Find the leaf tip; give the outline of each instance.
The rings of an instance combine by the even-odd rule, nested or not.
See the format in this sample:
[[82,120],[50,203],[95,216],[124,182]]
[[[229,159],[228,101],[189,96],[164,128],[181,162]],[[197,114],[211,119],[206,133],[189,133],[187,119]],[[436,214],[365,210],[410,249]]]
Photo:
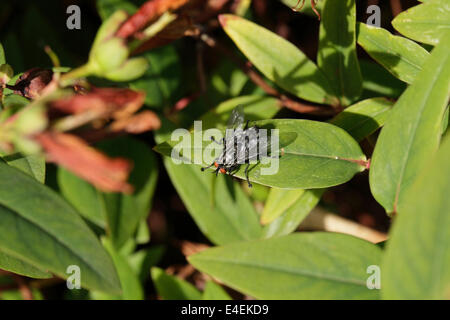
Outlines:
[[222,14],[218,16],[218,19],[222,27],[225,28],[227,24],[227,22],[231,19],[238,19],[238,17],[228,14]]

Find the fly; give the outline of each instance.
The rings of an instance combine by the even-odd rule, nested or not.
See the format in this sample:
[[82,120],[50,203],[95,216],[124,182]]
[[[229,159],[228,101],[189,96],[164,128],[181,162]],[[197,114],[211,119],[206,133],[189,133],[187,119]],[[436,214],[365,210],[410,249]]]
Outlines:
[[248,175],[250,162],[260,160],[262,156],[267,156],[267,152],[268,148],[267,137],[260,134],[260,128],[256,126],[249,127],[249,121],[244,125],[244,118],[243,109],[240,104],[232,112],[227,124],[226,136],[219,142],[212,137],[211,138],[212,141],[223,146],[222,154],[210,165],[200,169],[203,171],[208,168],[214,166],[216,175],[219,173],[233,175],[239,170],[241,164],[246,164],[245,173],[246,179],[249,187],[252,187]]

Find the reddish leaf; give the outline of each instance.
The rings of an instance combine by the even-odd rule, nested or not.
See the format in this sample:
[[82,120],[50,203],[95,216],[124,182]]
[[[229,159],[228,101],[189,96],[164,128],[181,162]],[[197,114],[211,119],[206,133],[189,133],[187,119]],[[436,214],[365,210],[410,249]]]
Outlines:
[[138,11],[125,22],[119,29],[116,33],[116,37],[127,38],[133,35],[149,24],[151,22],[155,20],[165,12],[169,10],[174,10],[180,7],[185,4],[189,0],[150,0],[143,4]]
[[138,134],[150,130],[156,130],[160,128],[161,124],[160,120],[154,112],[147,110],[134,115],[130,117],[117,120],[110,125],[110,131],[117,132],[121,131],[134,134]]
[[137,49],[133,51],[133,55],[141,53],[151,49],[163,46],[167,44],[184,36],[191,35],[195,34],[194,24],[192,23],[192,19],[186,15],[179,15],[178,18],[171,23],[159,33],[142,44]]
[[108,115],[112,115],[116,119],[133,114],[136,111],[141,107],[144,101],[145,95],[144,93],[124,88],[95,88],[86,94],[78,94],[65,98],[54,101],[50,103],[50,111],[58,111],[67,114],[76,114],[94,110]]
[[132,192],[133,187],[126,182],[130,173],[132,165],[128,160],[121,158],[111,158],[89,146],[82,140],[74,135],[55,132],[46,132],[36,136],[36,140],[40,143],[46,153],[48,160],[58,164],[82,178],[88,181],[99,189],[108,192]]

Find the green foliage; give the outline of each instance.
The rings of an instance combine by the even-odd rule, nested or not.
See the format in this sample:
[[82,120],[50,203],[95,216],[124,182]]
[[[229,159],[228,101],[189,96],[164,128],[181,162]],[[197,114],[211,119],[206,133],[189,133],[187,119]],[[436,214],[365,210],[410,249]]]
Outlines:
[[336,102],[335,93],[326,77],[312,61],[307,58],[305,54],[292,44],[281,37],[262,27],[254,23],[239,17],[230,15],[222,15],[220,19],[222,25],[225,31],[252,63],[269,79],[275,82],[278,86],[306,100],[319,103]]
[[[178,1],[154,1],[130,21],[144,0],[97,0],[90,17],[83,14],[83,38],[72,40],[49,17],[51,5],[42,3],[2,4],[0,50],[0,270],[0,299],[26,299],[21,286],[24,282],[35,300],[63,290],[62,299],[97,299],[230,300],[234,298],[279,299],[450,299],[450,203],[447,195],[450,187],[450,137],[448,131],[450,87],[450,7],[447,0],[429,0],[400,13],[390,22],[383,10],[382,27],[369,26],[359,19],[365,2],[350,0],[307,1],[281,0],[291,11],[279,4],[259,5],[247,0],[219,8],[197,8],[195,2],[176,8]],[[279,162],[275,173],[266,176],[262,171],[271,165],[260,161],[248,167],[252,188],[246,184],[245,165],[240,166],[233,177],[199,169],[212,163],[203,159],[216,144],[210,140],[210,128],[224,133],[232,111],[240,104],[249,126],[278,131],[279,146],[270,156]],[[349,223],[341,233],[326,232],[341,225],[317,214],[325,209],[363,223],[383,219],[373,216],[373,198],[386,210],[385,225],[395,216],[386,241],[376,244],[344,234],[350,230],[363,239],[367,235]],[[51,277],[69,279],[68,266],[80,266],[82,290],[45,288]],[[51,84],[40,84],[41,78],[22,80],[31,67],[44,67],[54,71]],[[116,179],[134,186],[131,193],[112,192],[103,185]],[[370,289],[371,268],[381,269],[381,289]],[[321,221],[303,232],[308,214]],[[171,137],[177,128],[185,128],[178,140]],[[177,165],[171,155],[175,152],[185,162]],[[120,171],[125,159],[129,159],[129,172]],[[58,137],[73,137],[67,147]],[[72,95],[82,101],[66,103]],[[41,141],[52,136],[50,147]],[[201,131],[193,123],[201,119]],[[77,52],[70,43],[81,44]]]
[[133,160],[134,166],[130,179],[135,188],[133,194],[111,193],[102,192],[80,178],[61,168],[58,171],[58,184],[62,193],[73,206],[88,220],[105,229],[115,246],[119,248],[135,233],[140,221],[147,216],[151,205],[151,200],[156,184],[158,172],[156,161],[152,151],[143,143],[131,138],[117,138],[98,143],[98,147],[109,155],[127,157]]
[[259,299],[377,299],[379,294],[376,290],[368,290],[366,286],[367,271],[360,266],[379,265],[381,261],[381,249],[374,245],[359,239],[344,235],[329,233],[302,233],[264,240],[243,242],[210,249],[189,257],[189,262],[202,271],[213,276],[231,287]]
[[[77,264],[83,271],[82,284],[89,288],[114,292],[120,291],[120,286],[112,262],[93,233],[78,215],[76,211],[57,194],[27,175],[5,164],[0,163],[0,187],[2,191],[0,197],[0,214],[2,222],[0,226],[0,248],[1,252],[16,258],[9,263],[15,263],[20,260],[33,265],[42,270],[47,270],[63,278],[67,277],[66,270],[69,265]],[[78,232],[82,233],[83,237],[78,237]],[[14,267],[10,264],[8,270]]]
[[422,69],[424,63],[429,55],[425,49],[416,43],[403,37],[391,35],[387,30],[370,26],[363,23],[358,23],[358,44],[364,48],[368,54],[395,76],[399,79],[408,83],[412,83],[416,76]]
[[424,3],[399,14],[392,22],[395,29],[404,35],[414,40],[432,45],[437,45],[440,41],[450,29],[449,23],[450,19],[450,7],[448,1],[444,0],[429,0]]
[[450,59],[448,53],[450,49],[450,34],[448,34],[434,50],[414,82],[402,95],[393,108],[390,116],[380,135],[374,151],[370,173],[370,184],[373,195],[388,212],[397,212],[397,206],[402,204],[405,192],[413,182],[429,158],[438,148],[441,135],[441,122],[448,103],[450,91]]
[[384,284],[383,297],[389,299],[450,299],[450,250],[448,244],[450,240],[450,225],[448,188],[450,187],[450,168],[447,163],[450,156],[450,137],[446,137],[434,159],[428,162],[427,167],[421,173],[419,177],[405,196],[405,201],[398,209],[399,215],[394,224],[391,238],[388,243],[383,263],[383,270]]
[[[199,167],[186,164],[175,165],[170,158],[165,158],[164,163],[165,167],[178,193],[184,202],[189,212],[202,232],[213,242],[217,244],[224,244],[244,240],[259,238],[261,233],[261,228],[259,224],[257,214],[251,203],[239,185],[231,183],[224,177],[218,177],[218,179],[211,175],[207,175],[200,171]],[[156,140],[164,141],[165,137],[159,135]]]
[[[346,106],[358,99],[362,91],[362,78],[356,53],[356,36],[355,31],[356,11],[355,0],[343,0],[339,1],[325,0],[321,14],[323,22],[320,25],[320,34],[318,54],[317,56],[318,66],[325,74],[333,86],[341,105]],[[336,26],[342,26],[338,29]]]
[[165,273],[162,269],[155,267],[151,271],[151,276],[156,287],[158,293],[160,297],[164,300],[199,300],[202,298],[202,294],[191,284],[185,281],[174,276],[169,275]]
[[361,101],[347,108],[330,121],[333,124],[344,129],[357,141],[361,141],[365,138],[384,125],[386,119],[388,119],[393,103],[384,98],[373,98]]

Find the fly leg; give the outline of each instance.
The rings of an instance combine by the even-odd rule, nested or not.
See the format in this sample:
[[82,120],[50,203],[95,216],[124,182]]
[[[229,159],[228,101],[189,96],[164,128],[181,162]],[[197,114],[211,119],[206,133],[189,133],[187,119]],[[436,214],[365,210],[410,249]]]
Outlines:
[[203,171],[215,165],[215,160],[212,164],[206,167],[202,167],[201,170],[202,171]]
[[248,183],[248,187],[251,188],[252,186],[252,185],[249,180],[248,174],[248,170],[250,165],[250,163],[248,163],[245,169],[245,171],[246,179]]
[[223,145],[224,143],[224,139],[225,141],[224,137],[221,141],[221,142],[216,141],[218,140],[214,140],[216,139],[212,136],[210,137],[211,141],[215,142],[216,144]]

